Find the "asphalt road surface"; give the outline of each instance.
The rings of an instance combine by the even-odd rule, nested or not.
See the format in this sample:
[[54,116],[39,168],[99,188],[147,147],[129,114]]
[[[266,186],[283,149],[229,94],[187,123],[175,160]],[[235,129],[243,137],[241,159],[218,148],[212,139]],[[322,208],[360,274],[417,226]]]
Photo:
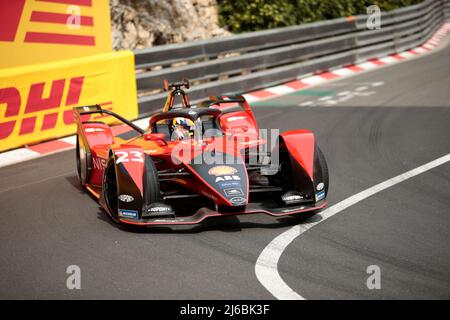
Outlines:
[[[122,229],[110,221],[91,197],[79,189],[75,171],[75,153],[71,150],[0,169],[0,203],[2,220],[0,226],[0,298],[25,299],[71,298],[140,299],[271,299],[275,298],[257,280],[254,270],[258,255],[272,239],[295,224],[306,222],[301,219],[289,218],[277,219],[260,215],[233,217],[211,220],[199,226],[137,230]],[[333,204],[385,180],[450,153],[450,47],[429,55],[257,104],[254,109],[261,128],[278,128],[282,131],[298,128],[307,128],[313,130],[328,161],[331,183],[328,200]],[[309,230],[292,242],[282,254],[278,267],[280,275],[292,289],[308,299],[369,299],[450,298],[450,162],[394,186],[354,205]],[[81,270],[81,290],[68,290],[66,286],[66,267],[77,264]],[[381,290],[368,290],[366,268],[375,264],[381,269]],[[319,214],[310,219],[321,219]]]

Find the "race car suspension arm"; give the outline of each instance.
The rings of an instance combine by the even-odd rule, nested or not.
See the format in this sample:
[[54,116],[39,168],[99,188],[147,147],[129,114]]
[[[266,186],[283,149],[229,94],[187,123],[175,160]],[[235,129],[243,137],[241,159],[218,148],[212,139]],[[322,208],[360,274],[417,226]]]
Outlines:
[[146,132],[142,129],[128,120],[119,115],[112,111],[103,109],[98,105],[94,106],[98,109],[83,111],[84,107],[80,107],[76,108],[80,115],[100,114],[104,115],[105,114],[112,116],[125,124],[129,126],[133,129],[138,132],[142,135]]

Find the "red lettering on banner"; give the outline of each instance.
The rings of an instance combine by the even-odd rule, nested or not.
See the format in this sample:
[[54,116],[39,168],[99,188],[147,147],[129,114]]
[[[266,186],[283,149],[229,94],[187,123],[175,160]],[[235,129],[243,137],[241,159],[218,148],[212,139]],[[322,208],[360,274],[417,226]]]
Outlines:
[[25,4],[25,0],[0,0],[0,41],[14,42],[18,28],[24,7]]
[[58,117],[58,113],[56,112],[57,113],[53,113],[45,115],[43,121],[41,129],[42,131],[52,129],[56,127],[56,125]]
[[[19,113],[21,103],[21,99],[20,94],[17,88],[11,87],[0,89],[0,105],[6,103],[5,118],[10,117],[17,116]],[[0,123],[0,139],[4,139],[10,135],[14,129],[15,123],[17,121],[8,121]]]
[[36,117],[30,117],[32,118],[27,118],[23,119],[21,125],[19,135],[23,135],[32,133],[34,130],[36,122]]
[[68,94],[66,100],[66,106],[68,106],[78,104],[81,93],[82,88],[84,79],[84,77],[78,77],[76,78],[72,78],[70,81],[69,89]]
[[65,4],[72,5],[86,6],[91,7],[92,5],[92,0],[38,0],[36,1],[45,2],[49,2]]
[[7,104],[6,108],[5,117],[8,117],[17,116],[19,113],[21,102],[20,92],[19,92],[17,88],[11,87],[7,88],[0,89],[0,104],[6,103]]
[[[68,19],[73,15],[69,14],[66,14],[50,12],[40,11],[33,11],[31,15],[30,21],[35,22],[53,23],[60,24],[67,24]],[[79,16],[80,18],[80,25],[85,26],[93,26],[94,24],[94,20],[92,16]]]
[[65,110],[63,114],[63,120],[64,124],[69,125],[74,123],[75,121],[74,113],[73,110]]
[[[43,93],[46,83],[39,83],[31,84],[25,108],[25,114],[48,110],[52,111],[43,115],[43,121],[40,129],[41,131],[53,129],[57,126],[59,114],[64,91],[66,79],[52,80],[49,97],[44,98]],[[6,103],[5,116],[0,119],[0,140],[8,138],[14,130],[17,120],[6,121],[7,118],[19,116],[22,101],[19,90],[13,87],[7,88],[0,88],[0,105]],[[78,105],[81,94],[83,85],[84,77],[75,77],[70,79],[65,106]],[[20,125],[19,135],[31,134],[35,131],[37,120],[40,115],[35,115],[22,119]],[[74,123],[73,109],[63,110],[62,120],[65,125],[70,125]],[[86,121],[90,119],[90,115],[86,115]]]
[[65,82],[65,79],[58,80],[53,80],[50,95],[47,99],[42,97],[45,83],[40,83],[31,85],[28,97],[27,105],[24,113],[29,113],[48,109],[57,108],[61,105]]

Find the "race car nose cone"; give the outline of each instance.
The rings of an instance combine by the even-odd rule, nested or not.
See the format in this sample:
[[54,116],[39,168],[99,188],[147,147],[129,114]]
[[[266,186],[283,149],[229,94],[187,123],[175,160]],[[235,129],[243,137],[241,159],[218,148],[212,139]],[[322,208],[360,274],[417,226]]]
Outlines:
[[221,161],[210,163],[199,161],[195,158],[190,166],[190,170],[198,177],[198,182],[202,183],[204,187],[208,188],[213,193],[220,196],[223,202],[230,206],[242,206],[247,204],[248,200],[248,178],[245,165],[242,159],[233,155],[216,152],[215,155]]

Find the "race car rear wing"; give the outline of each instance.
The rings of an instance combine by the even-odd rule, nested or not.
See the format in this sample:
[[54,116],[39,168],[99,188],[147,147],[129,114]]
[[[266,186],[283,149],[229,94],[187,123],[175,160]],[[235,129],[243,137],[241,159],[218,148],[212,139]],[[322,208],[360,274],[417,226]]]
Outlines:
[[145,134],[145,131],[128,120],[110,110],[102,109],[100,105],[91,105],[89,106],[84,106],[76,107],[74,108],[75,118],[77,122],[81,124],[85,122],[81,118],[82,115],[86,115],[97,114],[105,115],[106,114],[111,116],[122,122],[141,134]]
[[227,96],[209,96],[209,100],[203,101],[198,104],[198,107],[202,107],[207,108],[212,107],[216,107],[224,112],[222,113],[227,113],[237,111],[251,111],[250,107],[247,102],[245,98],[241,95],[229,95]]

